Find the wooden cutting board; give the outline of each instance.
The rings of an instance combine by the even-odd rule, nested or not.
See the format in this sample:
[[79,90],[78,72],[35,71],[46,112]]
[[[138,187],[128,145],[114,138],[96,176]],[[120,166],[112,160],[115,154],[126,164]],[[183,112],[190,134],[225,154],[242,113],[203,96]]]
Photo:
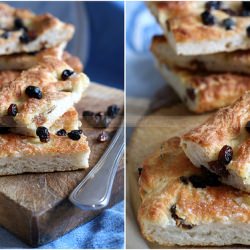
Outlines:
[[[101,213],[101,211],[83,211],[71,204],[67,197],[87,173],[92,168],[102,155],[110,142],[100,143],[95,140],[102,129],[94,129],[81,119],[83,123],[82,128],[85,135],[87,135],[91,150],[90,161],[90,168],[86,170],[40,174],[26,174],[14,176],[0,177],[0,224],[28,244],[34,247],[47,243],[68,232],[81,224],[85,223]],[[123,113],[124,94],[122,91],[96,84],[91,84],[82,100],[76,106],[81,118],[82,110],[101,111],[105,111],[107,107],[112,104],[116,104],[122,108],[122,115]],[[112,194],[109,206],[112,206],[124,198],[124,166],[122,160],[118,169],[113,187]],[[123,115],[114,119],[107,130],[113,135],[122,121]]]
[[[131,204],[134,215],[134,221],[137,217],[137,211],[140,204],[140,198],[138,194],[138,167],[140,167],[144,159],[161,145],[162,142],[174,136],[179,136],[194,127],[200,124],[208,118],[209,114],[205,115],[195,115],[189,112],[183,104],[176,104],[166,108],[161,108],[157,111],[143,117],[137,125],[133,133],[127,148],[127,168],[126,166],[127,178],[130,191],[129,197],[131,198],[126,202]],[[145,241],[150,248],[167,248],[157,244]],[[127,122],[130,123],[130,118],[137,115],[132,113],[127,115]]]

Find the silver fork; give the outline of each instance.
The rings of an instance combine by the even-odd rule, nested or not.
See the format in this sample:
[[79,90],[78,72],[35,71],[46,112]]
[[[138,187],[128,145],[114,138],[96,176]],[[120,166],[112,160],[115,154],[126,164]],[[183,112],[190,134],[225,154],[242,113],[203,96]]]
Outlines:
[[124,151],[124,127],[122,122],[121,126],[118,130],[112,140],[109,146],[98,162],[88,174],[75,189],[74,189],[69,198],[72,203],[78,207],[84,210],[98,210],[103,208],[107,206],[109,202],[110,198],[115,175],[120,161]]

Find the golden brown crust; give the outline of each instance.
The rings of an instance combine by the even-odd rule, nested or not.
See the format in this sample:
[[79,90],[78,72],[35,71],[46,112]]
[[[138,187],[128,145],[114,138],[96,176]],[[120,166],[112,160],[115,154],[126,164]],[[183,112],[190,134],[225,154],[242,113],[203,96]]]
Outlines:
[[65,51],[63,53],[63,49],[62,45],[57,47],[45,49],[33,54],[33,53],[28,54],[24,53],[9,55],[0,56],[0,70],[26,70],[37,65],[43,58],[43,57],[52,56],[62,60],[66,62],[74,71],[79,73],[83,71],[83,66],[79,58],[70,54],[69,52]]
[[[20,76],[9,84],[3,86],[0,90],[0,103],[3,103],[0,107],[0,114],[2,118],[2,124],[5,124],[10,127],[9,120],[4,120],[9,106],[13,103],[17,104],[18,108],[18,114],[13,119],[17,125],[27,127],[34,123],[36,126],[40,126],[44,123],[48,121],[46,117],[55,109],[58,101],[66,99],[73,103],[79,99],[88,85],[88,78],[82,73],[76,73],[66,80],[62,80],[61,77],[62,72],[66,69],[73,70],[70,66],[54,57],[46,56],[48,57],[43,57],[38,65],[26,71],[23,71]],[[42,99],[29,98],[25,93],[25,90],[28,85],[39,87],[43,95]],[[37,115],[40,119],[35,119]]]
[[250,112],[249,114],[250,106],[250,92],[245,93],[239,100],[230,106],[223,108],[218,111],[213,115],[205,122],[201,125],[193,129],[181,137],[185,140],[190,140],[203,146],[209,146],[213,145],[223,144],[235,138],[239,137],[240,134],[247,132],[244,128],[246,124],[250,119]]
[[4,71],[0,71],[0,90],[2,89],[4,85],[8,84],[12,81],[16,79],[16,78],[20,76],[21,72],[16,70],[17,71],[13,70],[8,70]]
[[[193,175],[203,176],[201,169],[194,167],[184,153],[180,146],[180,138],[171,138],[162,145],[153,155],[146,159],[143,165],[143,169],[139,183],[142,203],[138,211],[138,219],[143,230],[144,223],[150,223],[159,225],[172,225],[176,223],[171,214],[170,208],[174,205],[176,206],[176,213],[179,218],[182,218],[185,225],[192,225],[193,227],[204,224],[215,223],[224,223],[229,225],[235,223],[250,223],[250,210],[249,195],[228,186],[222,185],[212,187],[208,186],[204,188],[195,188],[191,182],[183,183],[179,177],[189,177]],[[148,239],[152,241],[149,234]]]
[[[248,167],[250,159],[249,144],[250,146],[249,134],[245,128],[248,121],[250,121],[250,92],[248,92],[231,106],[221,109],[204,123],[198,127],[183,135],[182,140],[186,145],[191,142],[199,146],[204,152],[205,159],[201,159],[207,162],[211,162],[218,159],[219,153],[223,146],[227,145],[232,147],[233,151],[233,159],[226,167],[230,172],[232,174],[238,176],[244,180],[243,183],[248,184],[249,180],[248,172],[249,173]],[[228,182],[226,178],[224,182]]]
[[[178,54],[204,54],[199,52],[203,50],[205,54],[214,53],[224,51],[233,51],[237,49],[243,49],[250,48],[249,40],[246,34],[246,29],[249,24],[249,17],[235,16],[232,17],[224,11],[220,10],[211,10],[212,15],[216,18],[216,25],[204,25],[201,18],[201,14],[206,8],[206,2],[183,1],[185,2],[160,3],[152,2],[148,4],[151,11],[162,27],[166,35],[171,41],[171,46],[176,50]],[[235,25],[233,29],[227,30],[221,25],[222,21],[227,18],[231,18],[235,20]],[[240,2],[223,2],[224,5],[239,13],[241,8]],[[182,45],[185,44],[193,48],[188,52],[188,47],[180,50],[175,45]],[[198,46],[202,46],[198,53],[193,46],[195,44]],[[241,42],[237,43],[240,36]],[[218,45],[221,41],[224,45]],[[200,44],[204,42],[204,45]]]
[[[7,29],[9,32],[9,38],[0,38],[0,54],[3,55],[24,52],[31,52],[38,51],[44,48],[48,48],[56,46],[71,39],[73,35],[74,31],[74,27],[70,24],[63,23],[55,17],[50,14],[37,15],[27,10],[15,9],[5,4],[0,4],[0,19],[1,25],[0,34],[4,33]],[[15,29],[14,25],[14,21],[17,17],[22,19],[23,23],[28,30],[28,33],[33,40],[27,43],[21,43],[19,38],[23,33],[23,29]]]
[[86,136],[82,135],[80,140],[76,141],[72,140],[66,136],[58,136],[54,134],[60,129],[64,129],[68,132],[74,129],[79,129],[75,126],[78,124],[78,114],[74,107],[69,110],[63,116],[59,118],[53,126],[49,129],[50,133],[50,141],[47,143],[41,143],[38,137],[34,138],[30,137],[13,134],[0,135],[0,146],[1,150],[0,154],[0,158],[11,157],[18,157],[25,156],[25,157],[37,155],[60,154],[67,154],[85,152],[89,151],[89,149]]
[[198,102],[196,107],[194,111],[200,113],[214,110],[231,104],[247,91],[250,90],[250,77],[243,75],[234,74],[228,73],[223,74],[197,75],[193,75],[188,72],[184,72],[180,70],[177,70],[178,74],[179,72],[183,78],[183,82],[187,83],[187,87],[193,88],[196,93]]
[[75,72],[82,72],[83,70],[83,65],[78,57],[71,55],[69,52],[65,51],[64,50],[63,57],[62,59],[69,65],[73,68]]
[[[214,73],[203,71],[195,72],[171,66],[171,63],[168,64],[165,59],[165,64],[162,63],[161,56],[157,50],[152,50],[158,61],[160,70],[167,81],[177,92],[180,97],[187,105],[190,110],[197,113],[201,113],[215,110],[219,108],[224,107],[231,104],[235,101],[247,91],[250,90],[250,77],[246,75],[237,73]],[[193,93],[192,95],[188,94],[188,90]]]
[[250,50],[240,50],[234,51],[230,53],[224,52],[206,55],[197,55],[189,56],[177,55],[170,45],[168,41],[165,36],[161,35],[157,35],[153,37],[151,45],[151,51],[156,54],[158,59],[161,63],[170,65],[172,67],[177,67],[190,70],[197,71],[220,72],[224,73],[226,72],[237,73],[241,73],[248,74],[250,70]]

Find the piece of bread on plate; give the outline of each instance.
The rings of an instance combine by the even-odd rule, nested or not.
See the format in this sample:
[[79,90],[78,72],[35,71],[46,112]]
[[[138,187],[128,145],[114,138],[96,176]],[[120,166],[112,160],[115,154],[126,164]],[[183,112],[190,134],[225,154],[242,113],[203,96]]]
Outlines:
[[0,127],[0,138],[0,175],[12,175],[24,173],[36,173],[62,171],[68,171],[87,168],[90,151],[86,136],[82,134],[79,140],[72,140],[67,135],[61,136],[55,135],[59,130],[63,129],[67,132],[78,129],[81,124],[79,120],[77,111],[73,108],[68,111],[53,124],[49,130],[50,136],[50,140],[47,142],[40,142],[39,137],[31,137],[8,133]]
[[[77,102],[81,99],[83,93],[89,85],[89,79],[84,73],[76,73],[69,65],[55,57],[47,56],[42,58],[39,64],[28,70],[22,72],[20,76],[8,84],[5,84],[0,87],[0,125],[10,127],[13,132],[32,136],[36,136],[36,131],[37,127],[43,126],[48,128],[62,115]],[[13,104],[17,107],[17,112],[12,113]]]
[[137,216],[141,231],[143,235],[147,240],[167,246],[229,246],[235,244],[250,245],[249,232],[250,234],[250,195],[226,185],[221,184],[218,180],[216,176],[205,169],[197,168],[187,158],[180,145],[180,138],[174,137],[162,144],[157,151],[148,157],[143,163],[143,167],[139,181],[139,186],[141,201]]
[[74,31],[73,25],[64,23],[55,17],[49,14],[37,15],[28,10],[22,9],[16,9],[6,4],[1,3],[0,6],[0,21],[1,25],[0,32],[0,55],[7,55],[16,53],[29,52],[36,52],[46,48],[49,48],[57,46],[62,43],[68,41],[72,38]]
[[248,92],[244,95],[232,105],[221,109],[200,126],[183,135],[181,144],[184,151],[187,156],[194,165],[198,167],[204,167],[220,176],[222,182],[244,191],[250,192],[250,92]]
[[250,27],[249,29],[250,17],[245,13],[248,13],[250,8],[249,4],[244,4],[240,1],[228,1],[220,2],[212,1],[208,2],[202,1],[159,1],[146,2],[149,8],[163,29],[171,47],[173,48],[178,55],[190,55],[211,54],[221,52],[226,52],[250,48]]
[[250,70],[250,50],[240,50],[228,53],[229,52],[223,52],[214,54],[202,55],[185,56],[181,55],[177,55],[170,45],[166,38],[162,35],[158,35],[153,37],[151,46],[151,50],[155,52],[158,56],[158,58],[163,64],[165,63],[173,67],[177,67],[194,71],[224,72],[239,73],[249,74]]

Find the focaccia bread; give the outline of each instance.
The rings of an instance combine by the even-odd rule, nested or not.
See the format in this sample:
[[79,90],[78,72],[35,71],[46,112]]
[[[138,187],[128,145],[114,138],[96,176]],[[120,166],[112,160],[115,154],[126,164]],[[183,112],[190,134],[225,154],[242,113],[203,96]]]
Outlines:
[[63,55],[63,51],[65,47],[65,43],[61,45],[53,48],[44,49],[38,52],[26,53],[13,54],[9,55],[4,55],[0,56],[0,70],[26,70],[36,65],[43,57],[48,56],[53,56],[59,59],[62,59]]
[[85,74],[74,72],[70,66],[64,62],[54,57],[48,56],[42,58],[38,65],[26,71],[23,71],[20,76],[10,83],[4,84],[0,87],[0,125],[10,127],[13,132],[31,136],[35,136],[37,127],[43,126],[48,128],[75,103],[81,99],[83,93],[89,85],[89,79]]
[[149,8],[163,29],[171,47],[174,49],[177,54],[184,55],[193,55],[208,54],[233,51],[241,49],[250,49],[250,30],[249,26],[250,22],[250,18],[248,14],[250,7],[248,3],[242,4],[241,1],[230,1],[220,2],[212,1],[208,2],[198,1],[179,1],[161,2],[153,1],[147,3]]
[[219,108],[224,107],[231,104],[247,91],[250,90],[250,77],[246,75],[237,74],[229,73],[206,73],[208,72],[195,73],[191,71],[185,70],[178,68],[170,68],[168,65],[159,63],[158,61],[157,65],[162,75],[166,80],[166,81],[175,91],[188,108],[190,110],[196,113],[202,113],[215,110]]
[[250,192],[250,123],[250,92],[248,92],[244,95],[232,105],[220,110],[203,124],[187,133],[183,135],[181,144],[184,151],[187,156],[195,166],[199,167],[202,166],[206,167],[209,171],[213,172],[220,176],[222,182],[245,191]]
[[40,51],[36,53],[25,53],[9,55],[0,56],[0,70],[26,70],[37,65],[42,59],[42,58],[47,56],[51,56],[55,57],[64,61],[73,68],[75,72],[82,72],[83,68],[83,66],[79,58],[74,56],[69,53],[65,51],[63,51],[64,46],[58,46],[58,47],[46,49]]
[[185,56],[176,54],[165,37],[161,35],[157,36],[154,36],[152,42],[151,46],[151,50],[157,55],[161,63],[170,65],[172,67],[177,67],[194,71],[224,72],[239,73],[249,74],[250,70],[250,50],[240,50],[229,53],[229,52],[204,55]]
[[78,119],[78,112],[73,108],[72,108],[57,120],[55,124],[53,124],[49,130],[50,138],[48,142],[40,142],[39,137],[29,137],[15,134],[7,133],[7,131],[0,127],[0,175],[12,175],[30,172],[31,173],[53,172],[58,171],[68,171],[86,168],[89,166],[88,162],[90,151],[86,137],[82,133],[79,140],[72,140],[67,135],[59,136],[56,134],[59,130],[63,129],[67,132],[78,129],[81,124]]
[[[16,79],[21,73],[21,68],[25,69],[27,66],[27,69],[34,66],[39,63],[42,57],[49,55],[53,55],[57,56],[59,54],[55,55],[53,51],[52,53],[48,52],[52,50],[54,51],[54,49],[46,49],[47,52],[43,51],[44,54],[42,56],[39,52],[39,55],[35,56],[30,56],[32,57],[28,59],[29,55],[25,56],[21,59],[21,57],[17,58],[17,60],[15,63],[14,56],[7,68],[17,68],[20,70],[0,70],[0,90],[4,84],[8,84],[12,81]],[[71,54],[65,51],[64,51],[62,55],[62,60],[66,62],[75,72],[82,72],[83,68],[83,66],[79,58],[71,55]],[[0,68],[1,66],[1,56],[0,58]]]
[[4,85],[8,84],[16,79],[16,78],[20,76],[21,72],[16,70],[3,70],[5,71],[0,71],[0,90]]
[[162,245],[169,246],[181,245],[182,246],[227,246],[235,244],[250,245],[250,196],[246,193],[222,184],[218,181],[217,176],[204,169],[196,168],[188,159],[180,146],[180,139],[176,137],[170,139],[161,145],[158,150],[144,161],[143,167],[139,181],[140,194],[142,201],[138,211],[138,219],[141,231],[144,237],[151,242],[156,242]]
[[36,15],[28,10],[20,9],[15,9],[5,4],[0,4],[0,55],[6,55],[15,53],[30,52],[36,52],[41,50],[45,48],[49,48],[57,46],[62,43],[69,41],[72,37],[74,32],[74,28],[71,24],[67,24],[62,22],[55,17],[49,14],[40,15]]

